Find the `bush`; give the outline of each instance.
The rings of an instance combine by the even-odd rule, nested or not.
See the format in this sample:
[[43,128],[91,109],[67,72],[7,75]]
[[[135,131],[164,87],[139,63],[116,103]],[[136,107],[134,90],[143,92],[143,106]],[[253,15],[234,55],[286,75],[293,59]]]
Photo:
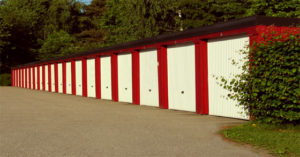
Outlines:
[[300,120],[300,42],[300,33],[291,33],[287,31],[279,34],[278,32],[270,31],[271,34],[262,34],[263,41],[257,42],[252,45],[249,51],[245,51],[247,58],[242,68],[244,73],[236,75],[234,79],[228,80],[223,76],[221,86],[228,90],[232,93],[227,96],[231,99],[237,100],[243,107],[249,111],[253,120],[269,123],[279,123],[277,124],[288,123],[299,124]]
[[11,74],[0,74],[0,86],[10,86],[11,84]]

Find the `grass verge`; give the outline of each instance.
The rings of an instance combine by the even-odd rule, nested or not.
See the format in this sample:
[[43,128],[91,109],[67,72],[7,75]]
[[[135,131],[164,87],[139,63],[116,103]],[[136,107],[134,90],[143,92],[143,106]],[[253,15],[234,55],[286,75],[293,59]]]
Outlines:
[[270,153],[280,156],[300,156],[300,125],[295,126],[289,125],[283,125],[277,126],[279,125],[261,124],[256,124],[249,122],[249,123],[222,130],[221,133],[223,136],[227,138],[237,142],[249,144],[261,147],[270,150]]

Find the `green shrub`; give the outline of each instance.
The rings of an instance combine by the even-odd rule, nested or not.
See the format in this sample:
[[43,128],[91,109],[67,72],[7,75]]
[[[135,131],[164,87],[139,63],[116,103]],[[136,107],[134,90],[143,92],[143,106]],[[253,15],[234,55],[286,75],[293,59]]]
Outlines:
[[10,86],[11,84],[11,74],[0,74],[0,86]]
[[300,33],[292,33],[284,32],[278,35],[278,32],[269,32],[272,34],[263,34],[262,36],[265,40],[253,44],[249,51],[245,51],[247,58],[242,68],[244,73],[236,75],[234,79],[229,80],[223,77],[221,81],[221,85],[232,93],[228,97],[239,102],[239,104],[249,111],[253,120],[269,123],[279,123],[277,124],[288,123],[299,124],[300,120]]

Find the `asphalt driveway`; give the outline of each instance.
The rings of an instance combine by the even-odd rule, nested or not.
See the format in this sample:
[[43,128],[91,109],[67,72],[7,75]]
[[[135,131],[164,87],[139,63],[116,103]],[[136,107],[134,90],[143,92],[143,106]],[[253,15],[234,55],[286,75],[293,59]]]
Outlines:
[[118,103],[106,100],[101,100],[90,98],[31,90],[19,88],[7,87],[0,87],[0,157],[87,157],[120,156],[140,157],[147,156],[160,156],[164,157],[169,156],[187,157],[194,156],[208,156],[216,157],[220,156],[229,157],[242,157],[269,156],[265,151],[257,150],[248,146],[242,146],[225,140],[217,134],[218,130],[225,126],[238,124],[246,122],[240,120],[209,116],[203,116],[192,113],[179,111],[165,110],[152,107],[140,106],[124,103]]

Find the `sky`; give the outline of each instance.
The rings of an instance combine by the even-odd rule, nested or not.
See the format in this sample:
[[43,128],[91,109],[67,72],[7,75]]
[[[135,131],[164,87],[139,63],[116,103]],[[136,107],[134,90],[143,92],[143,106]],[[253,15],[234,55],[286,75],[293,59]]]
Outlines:
[[91,4],[89,3],[93,0],[81,0],[79,1],[83,2],[87,4]]

